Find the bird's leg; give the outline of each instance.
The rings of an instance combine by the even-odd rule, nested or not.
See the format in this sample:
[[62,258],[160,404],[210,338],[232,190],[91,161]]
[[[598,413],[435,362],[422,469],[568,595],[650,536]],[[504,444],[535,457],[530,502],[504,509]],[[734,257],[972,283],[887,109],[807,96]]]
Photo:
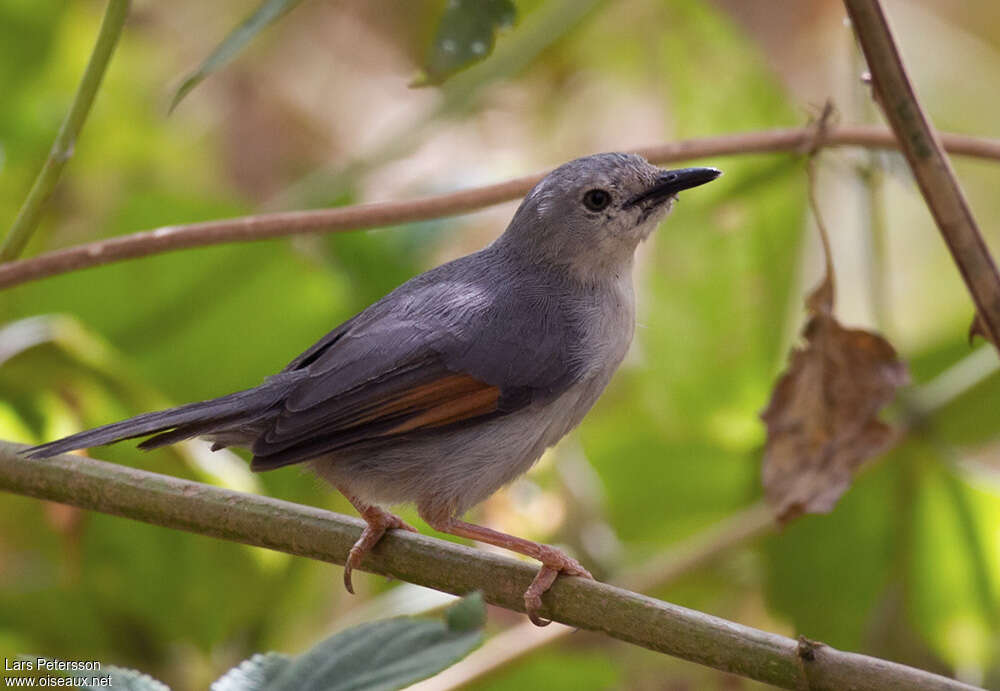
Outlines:
[[541,597],[551,586],[560,572],[570,575],[593,579],[593,577],[581,564],[558,549],[477,525],[458,520],[452,517],[442,518],[439,514],[421,509],[419,514],[432,527],[439,531],[489,544],[520,553],[540,561],[542,565],[538,573],[524,595],[526,612],[533,623],[539,626],[544,626],[551,622],[540,618],[537,613],[542,606]]
[[344,565],[344,584],[349,593],[354,594],[351,576],[354,568],[359,566],[363,558],[378,542],[387,530],[396,529],[401,529],[413,532],[419,532],[397,516],[379,507],[365,502],[359,499],[351,493],[338,486],[337,488],[356,509],[367,524],[360,537],[352,547]]

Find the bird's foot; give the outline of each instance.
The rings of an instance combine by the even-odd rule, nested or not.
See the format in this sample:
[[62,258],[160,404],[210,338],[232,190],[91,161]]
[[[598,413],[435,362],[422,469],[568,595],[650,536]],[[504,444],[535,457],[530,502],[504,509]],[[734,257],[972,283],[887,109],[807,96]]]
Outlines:
[[419,514],[434,528],[442,532],[475,540],[524,554],[543,563],[540,570],[524,595],[526,613],[535,625],[544,626],[551,622],[540,617],[538,613],[542,606],[541,597],[552,585],[560,573],[581,577],[593,580],[593,576],[578,562],[558,549],[504,533],[485,527],[465,522],[442,514],[432,506],[418,505]]
[[375,507],[366,507],[362,515],[367,524],[360,537],[352,547],[344,566],[344,584],[349,593],[354,594],[352,582],[352,572],[354,568],[358,567],[367,553],[371,551],[387,530],[400,529],[412,532],[419,532],[396,515]]
[[581,577],[593,580],[593,576],[577,561],[556,548],[545,545],[538,545],[542,550],[540,558],[542,565],[538,573],[525,593],[524,597],[526,612],[531,622],[537,626],[546,626],[552,622],[539,616],[538,612],[542,606],[541,596],[551,587],[560,573],[568,575]]

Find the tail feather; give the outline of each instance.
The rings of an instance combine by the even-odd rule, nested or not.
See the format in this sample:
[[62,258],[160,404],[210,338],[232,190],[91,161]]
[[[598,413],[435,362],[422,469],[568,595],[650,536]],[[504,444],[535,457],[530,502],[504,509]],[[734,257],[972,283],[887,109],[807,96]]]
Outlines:
[[184,405],[170,409],[142,414],[125,420],[88,430],[28,449],[23,454],[29,458],[45,458],[78,449],[89,448],[153,434],[157,435],[138,446],[144,449],[154,448],[258,419],[283,398],[295,377],[273,377],[261,386],[214,399]]
[[138,444],[137,448],[144,450],[150,450],[169,445],[204,434],[208,434],[218,428],[220,424],[224,424],[225,419],[217,419],[213,419],[197,423],[182,425],[172,429],[156,430],[153,436]]
[[[196,436],[224,434],[228,437],[233,436],[234,427],[238,432],[241,428],[252,427],[252,423],[267,417],[271,409],[271,404],[265,404],[256,409],[243,408],[238,414],[232,416],[213,418],[180,426],[176,428],[163,430],[137,445],[141,450],[151,450],[179,442]],[[212,452],[224,447],[228,444],[213,443]]]

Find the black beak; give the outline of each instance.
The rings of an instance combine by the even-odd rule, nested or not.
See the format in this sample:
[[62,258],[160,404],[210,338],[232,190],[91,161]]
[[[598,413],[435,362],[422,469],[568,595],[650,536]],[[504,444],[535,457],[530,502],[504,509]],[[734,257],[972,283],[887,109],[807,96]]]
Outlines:
[[626,202],[623,206],[627,208],[645,202],[651,201],[655,203],[661,202],[681,191],[705,184],[714,180],[723,173],[719,169],[708,167],[696,167],[666,171],[659,176],[655,184],[649,189]]

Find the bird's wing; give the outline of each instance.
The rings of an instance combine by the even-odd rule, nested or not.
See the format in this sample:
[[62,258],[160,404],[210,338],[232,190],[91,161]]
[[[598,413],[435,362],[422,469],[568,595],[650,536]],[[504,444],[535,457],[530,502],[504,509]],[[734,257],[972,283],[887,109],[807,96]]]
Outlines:
[[326,336],[285,369],[309,372],[286,396],[269,425],[252,446],[254,470],[264,470],[304,461],[355,445],[385,441],[404,435],[433,434],[455,426],[511,413],[537,400],[560,394],[573,380],[572,364],[566,358],[567,327],[558,310],[521,291],[480,291],[473,282],[460,291],[453,283],[431,283],[410,288],[404,295],[375,306]]

